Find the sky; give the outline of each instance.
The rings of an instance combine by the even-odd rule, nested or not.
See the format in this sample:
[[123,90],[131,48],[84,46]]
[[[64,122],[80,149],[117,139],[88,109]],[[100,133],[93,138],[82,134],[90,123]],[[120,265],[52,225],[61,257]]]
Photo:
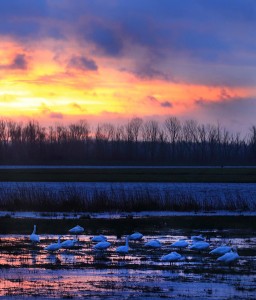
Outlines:
[[93,122],[104,122],[119,123],[126,122],[134,117],[140,117],[146,120],[164,121],[168,116],[174,116],[182,120],[194,119],[201,123],[219,123],[231,130],[246,132],[252,125],[256,125],[256,40],[255,36],[256,20],[256,1],[251,0],[84,0],[9,0],[0,2],[0,118],[24,121],[33,119],[48,125],[57,123],[66,124],[83,119]]

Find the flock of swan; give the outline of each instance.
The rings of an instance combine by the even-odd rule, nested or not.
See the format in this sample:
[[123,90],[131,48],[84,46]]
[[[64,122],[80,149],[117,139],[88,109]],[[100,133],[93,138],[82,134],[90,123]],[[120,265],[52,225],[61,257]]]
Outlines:
[[[178,249],[182,252],[182,249],[188,248],[195,251],[208,251],[210,247],[209,243],[205,241],[205,238],[201,235],[191,236],[191,244],[187,241],[183,239],[178,240],[169,246],[173,249]],[[230,246],[230,242],[226,245],[222,245],[215,248],[209,252],[209,254],[218,256],[217,261],[229,264],[230,263],[237,261],[240,257],[237,252],[236,248]],[[84,228],[78,225],[69,230],[70,234],[76,235],[72,240],[66,240],[61,243],[61,234],[58,238],[58,242],[50,244],[43,249],[50,252],[54,252],[62,248],[66,249],[70,249],[74,248],[78,241],[77,235],[82,234],[84,232]],[[138,232],[126,236],[126,240],[125,245],[120,246],[115,249],[115,252],[125,256],[129,251],[129,241],[140,241],[143,239],[143,235]],[[104,251],[110,247],[111,243],[107,241],[107,237],[103,235],[98,235],[91,238],[92,242],[96,243],[93,247],[94,250]],[[161,257],[161,261],[172,263],[175,262],[185,260],[185,257],[179,253],[174,251]],[[158,240],[150,240],[144,244],[144,247],[156,249],[162,247],[162,243]],[[31,243],[40,243],[40,237],[36,233],[36,225],[34,225],[34,229],[30,237]]]

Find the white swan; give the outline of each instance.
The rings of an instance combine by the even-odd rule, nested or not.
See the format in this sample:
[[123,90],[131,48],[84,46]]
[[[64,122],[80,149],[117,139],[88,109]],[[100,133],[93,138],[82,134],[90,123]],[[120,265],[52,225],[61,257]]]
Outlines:
[[39,235],[36,234],[36,225],[34,225],[34,228],[32,234],[30,235],[30,239],[32,243],[39,243],[40,241]]
[[189,248],[192,250],[200,251],[205,250],[208,248],[209,248],[210,244],[206,242],[202,241],[199,241],[195,243],[190,246]]
[[75,244],[79,241],[77,239],[73,238],[73,240],[66,240],[62,242],[61,243],[61,248],[68,249],[74,248]]
[[158,240],[150,240],[152,241],[148,241],[147,244],[146,242],[144,246],[150,248],[160,248],[162,245],[160,241]]
[[76,234],[77,235],[82,233],[83,231],[84,233],[84,228],[78,225],[74,227],[69,230],[70,233],[72,234]]
[[127,236],[126,239],[126,244],[122,246],[117,247],[116,250],[117,253],[122,254],[125,256],[125,254],[127,254],[129,250],[129,236]]
[[107,241],[107,237],[106,237],[103,235],[97,235],[99,236],[95,236],[91,238],[91,241],[94,242],[102,242]]
[[178,248],[180,249],[188,247],[189,243],[188,245],[188,242],[183,239],[181,239],[171,244],[170,247]]
[[161,261],[171,262],[169,263],[171,264],[173,262],[183,260],[184,258],[183,256],[176,252],[172,252],[168,254],[161,257]]
[[216,261],[218,261],[225,263],[231,263],[239,259],[240,257],[237,252],[238,251],[233,251],[231,250],[230,252],[226,253],[220,257],[216,259],[218,260]]
[[223,255],[228,252],[231,251],[232,248],[231,247],[226,245],[221,245],[223,246],[220,246],[216,248],[209,252],[209,254],[218,255]]
[[96,244],[93,248],[95,249],[93,250],[105,250],[111,246],[111,243],[106,241],[102,241],[104,242],[100,242]]
[[131,234],[129,239],[134,241],[138,241],[142,239],[143,238],[143,234],[139,233],[140,232],[136,232],[132,234]]
[[202,234],[195,236],[191,236],[191,240],[194,242],[205,241],[205,239],[202,235]]
[[51,244],[46,247],[45,246],[45,250],[52,252],[59,250],[61,247],[60,238],[63,236],[59,236],[58,238],[58,242],[56,243]]

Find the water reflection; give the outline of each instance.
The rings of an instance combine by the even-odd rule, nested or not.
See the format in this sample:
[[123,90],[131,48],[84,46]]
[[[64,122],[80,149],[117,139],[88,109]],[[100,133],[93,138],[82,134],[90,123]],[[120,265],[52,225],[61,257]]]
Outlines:
[[[235,294],[242,299],[246,295],[247,299],[253,299],[256,291],[255,283],[256,273],[256,237],[236,230],[221,231],[213,230],[209,232],[211,245],[209,250],[198,253],[186,248],[179,251],[186,259],[171,264],[160,260],[161,256],[174,250],[169,247],[173,241],[184,239],[190,242],[190,236],[198,233],[193,231],[187,232],[172,229],[168,232],[155,231],[154,234],[145,235],[143,241],[130,243],[130,251],[125,257],[119,256],[114,249],[124,242],[111,235],[106,235],[112,246],[106,251],[94,251],[90,240],[90,236],[82,235],[78,246],[70,250],[60,249],[57,253],[49,254],[43,248],[58,237],[54,235],[42,235],[40,245],[33,246],[26,235],[0,235],[0,296],[31,296],[36,295],[42,297],[65,297],[118,298],[126,299],[132,295],[136,298],[142,296],[154,298],[163,297],[171,297],[177,299],[192,297],[199,297],[209,299],[220,299],[233,298]],[[231,267],[219,264],[213,256],[209,255],[209,251],[217,245],[226,242],[231,239],[231,244],[237,246],[242,259]],[[156,249],[148,249],[143,245],[151,239],[157,239],[161,241],[163,247]]]
[[61,262],[61,261],[58,255],[54,253],[51,253],[47,255],[46,258],[47,261],[52,264],[60,264]]
[[62,261],[65,263],[63,264],[75,264],[76,260],[75,254],[70,251],[66,250],[67,251],[62,252],[60,256]]
[[39,251],[37,250],[32,250],[31,253],[31,261],[32,265],[36,265],[37,261],[37,256],[39,256]]

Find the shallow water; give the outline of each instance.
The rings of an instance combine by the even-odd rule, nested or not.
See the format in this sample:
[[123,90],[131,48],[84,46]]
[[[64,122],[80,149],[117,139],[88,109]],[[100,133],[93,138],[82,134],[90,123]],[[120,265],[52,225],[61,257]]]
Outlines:
[[[189,249],[177,250],[186,258],[182,261],[171,264],[160,261],[161,256],[175,250],[170,248],[170,244],[178,239],[183,238],[189,241],[190,236],[200,232],[193,230],[173,229],[167,230],[155,229],[152,223],[151,235],[145,235],[142,242],[130,242],[130,252],[125,258],[116,254],[115,249],[118,245],[123,245],[125,240],[124,235],[120,238],[110,234],[107,227],[105,233],[112,245],[106,252],[94,251],[89,235],[80,235],[79,244],[75,249],[67,250],[62,249],[52,255],[44,250],[45,246],[57,241],[57,235],[40,235],[41,243],[35,246],[30,243],[29,236],[17,233],[12,235],[6,234],[0,236],[0,296],[9,298],[16,297],[59,298],[82,298],[89,297],[95,299],[114,299],[118,298],[127,299],[133,297],[137,299],[155,299],[159,298],[180,299],[235,299],[255,299],[256,287],[256,237],[252,235],[251,231],[232,229],[222,230],[213,229],[207,232],[212,249],[220,244],[230,242],[233,246],[237,247],[240,258],[237,262],[230,266],[221,264],[216,261],[216,257],[209,255],[209,251],[198,253]],[[143,246],[145,242],[152,239],[159,239],[162,243],[161,249],[147,249]],[[63,240],[71,237],[66,235]]]

